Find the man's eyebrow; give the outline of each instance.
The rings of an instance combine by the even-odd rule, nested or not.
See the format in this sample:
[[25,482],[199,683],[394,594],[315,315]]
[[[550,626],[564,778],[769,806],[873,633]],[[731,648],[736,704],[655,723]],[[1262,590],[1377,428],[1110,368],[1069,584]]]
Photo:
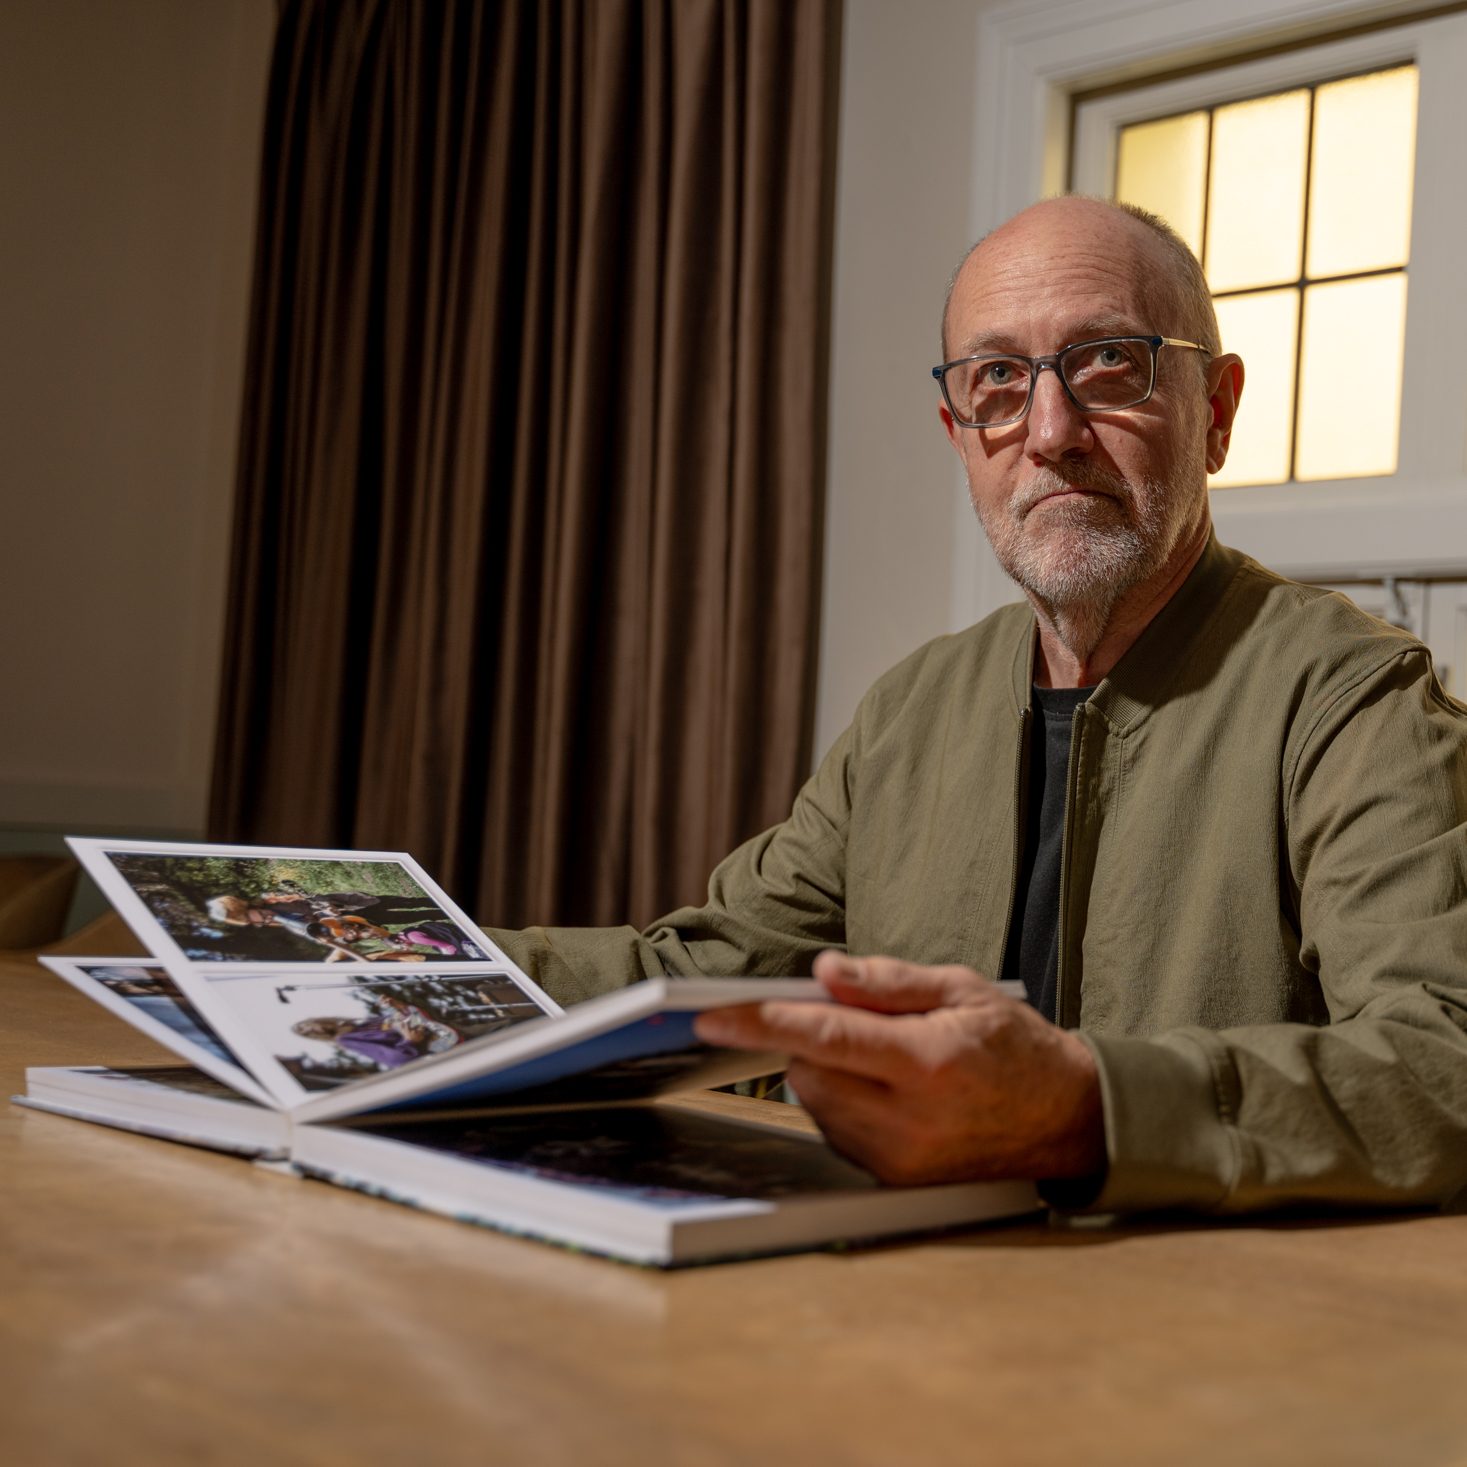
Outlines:
[[986,331],[974,334],[957,344],[957,357],[997,352],[1002,353],[1019,353],[1015,337],[1006,332]]
[[1107,313],[1088,318],[1072,326],[1067,337],[1067,344],[1111,336],[1142,335],[1154,334],[1149,328],[1142,329],[1134,319],[1119,313]]
[[[1067,345],[1110,336],[1147,335],[1152,333],[1139,327],[1133,319],[1118,313],[1104,313],[1085,318],[1070,325],[1063,340],[1053,343],[1051,351]],[[1028,355],[1017,343],[1017,338],[1010,332],[1002,330],[978,331],[957,344],[956,359],[974,355],[993,353]]]

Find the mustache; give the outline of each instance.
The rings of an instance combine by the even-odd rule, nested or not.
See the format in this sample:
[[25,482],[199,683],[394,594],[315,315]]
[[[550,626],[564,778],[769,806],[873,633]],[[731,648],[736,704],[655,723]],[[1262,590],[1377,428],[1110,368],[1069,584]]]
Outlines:
[[1096,465],[1065,464],[1063,468],[1038,469],[1028,482],[1014,494],[1009,505],[1010,512],[1021,517],[1046,498],[1059,493],[1080,489],[1114,498],[1124,505],[1130,505],[1134,499],[1134,488],[1122,476]]

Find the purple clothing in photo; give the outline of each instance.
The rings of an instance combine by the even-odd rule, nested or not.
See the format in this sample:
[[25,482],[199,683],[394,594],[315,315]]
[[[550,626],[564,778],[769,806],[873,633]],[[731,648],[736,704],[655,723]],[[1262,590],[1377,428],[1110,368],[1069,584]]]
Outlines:
[[398,1067],[420,1057],[422,1052],[402,1035],[393,1029],[377,1027],[364,1027],[337,1035],[334,1041],[340,1048],[357,1057],[386,1068]]

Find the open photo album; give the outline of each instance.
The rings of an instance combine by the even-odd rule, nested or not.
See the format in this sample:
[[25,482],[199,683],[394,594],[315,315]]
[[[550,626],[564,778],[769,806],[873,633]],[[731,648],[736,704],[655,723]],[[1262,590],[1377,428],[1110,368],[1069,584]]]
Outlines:
[[696,1013],[711,1007],[773,998],[827,1002],[810,979],[656,978],[562,1011],[406,854],[72,839],[77,856],[153,957],[41,958],[60,977],[181,1059],[173,1066],[30,1068],[23,1105],[153,1135],[289,1164],[298,1172],[485,1224],[653,1264],[680,1263],[948,1226],[1031,1210],[1038,1204],[1028,1184],[887,1189],[806,1133],[654,1102],[677,1092],[718,1086],[780,1070],[782,1057],[708,1047],[691,1030]]

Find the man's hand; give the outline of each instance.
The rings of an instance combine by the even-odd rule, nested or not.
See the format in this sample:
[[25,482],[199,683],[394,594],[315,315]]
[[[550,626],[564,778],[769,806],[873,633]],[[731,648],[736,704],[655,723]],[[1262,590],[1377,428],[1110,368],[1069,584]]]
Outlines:
[[970,968],[919,966],[884,957],[855,958],[827,951],[816,960],[813,973],[837,1002],[831,1005],[772,1001],[710,1011],[696,1021],[698,1037],[714,1044],[791,1053],[788,1080],[834,1147],[887,1182],[907,1185],[968,1179],[1081,1177],[1100,1174],[1106,1163],[1100,1084],[1093,1056],[1078,1037],[1051,1024],[1026,1004],[1008,997]]

